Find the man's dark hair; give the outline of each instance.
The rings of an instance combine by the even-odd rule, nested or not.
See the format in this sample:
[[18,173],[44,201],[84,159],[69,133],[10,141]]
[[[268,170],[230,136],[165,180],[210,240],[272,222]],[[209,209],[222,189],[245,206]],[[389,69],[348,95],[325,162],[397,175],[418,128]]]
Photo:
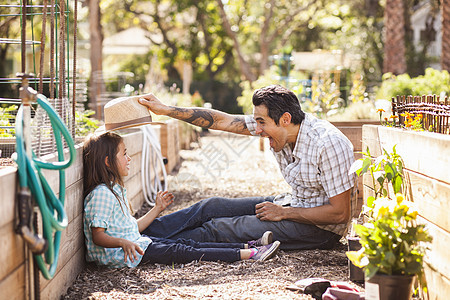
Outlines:
[[273,119],[277,126],[282,115],[286,112],[290,113],[292,117],[290,121],[294,124],[301,124],[301,123],[305,117],[305,113],[301,109],[297,96],[291,91],[279,85],[272,85],[265,87],[261,88],[255,91],[253,95],[252,100],[254,106],[265,105],[268,110],[268,116]]

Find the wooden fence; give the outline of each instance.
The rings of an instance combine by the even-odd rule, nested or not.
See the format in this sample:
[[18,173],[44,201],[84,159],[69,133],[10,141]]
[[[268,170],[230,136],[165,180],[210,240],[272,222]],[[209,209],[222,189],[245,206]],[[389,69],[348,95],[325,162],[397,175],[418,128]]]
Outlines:
[[[41,299],[57,299],[66,292],[67,288],[71,285],[77,276],[85,267],[85,253],[82,216],[83,210],[83,186],[82,145],[78,144],[76,148],[76,160],[66,171],[66,197],[64,206],[69,220],[68,225],[61,235],[60,251],[58,265],[55,275],[51,280],[46,280],[42,275],[34,276],[33,268],[30,267],[32,260],[24,244],[22,237],[15,233],[16,220],[15,215],[15,205],[17,189],[17,169],[13,167],[0,168],[0,252],[0,299],[35,299],[35,289]],[[142,132],[135,130],[128,130],[127,134],[123,135],[124,141],[127,146],[127,151],[131,158],[130,171],[124,182],[127,194],[134,211],[138,210],[142,205],[144,201],[141,178]],[[176,123],[170,122],[155,128],[160,136],[161,147],[167,152],[162,154],[168,157],[170,164],[168,171],[175,167],[179,160],[178,132]],[[58,172],[50,170],[43,170],[44,175],[54,191],[58,190],[59,179]],[[43,158],[47,161],[55,161],[57,157],[53,154]]]
[[423,128],[428,131],[446,134],[450,134],[450,126],[449,122],[450,112],[450,102],[447,95],[443,100],[439,98],[441,96],[433,95],[413,96],[409,95],[407,96],[403,95],[403,96],[392,97],[392,107],[393,115],[398,116],[400,125],[404,124],[405,118],[404,113],[410,113],[416,115],[421,114],[422,116]]

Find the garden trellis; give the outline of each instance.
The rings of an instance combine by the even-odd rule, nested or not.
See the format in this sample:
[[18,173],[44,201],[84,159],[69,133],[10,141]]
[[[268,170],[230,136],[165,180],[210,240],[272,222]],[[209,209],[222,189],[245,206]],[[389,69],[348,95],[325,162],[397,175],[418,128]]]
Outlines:
[[[0,44],[8,46],[13,55],[17,56],[20,46],[20,67],[15,67],[13,60],[12,69],[20,70],[21,74],[34,73],[37,77],[27,77],[28,85],[40,93],[46,95],[74,137],[75,133],[75,112],[77,103],[86,100],[86,85],[83,81],[79,87],[77,83],[77,67],[76,63],[77,53],[77,14],[78,0],[27,0],[17,0],[17,2],[9,1],[4,4],[0,4],[0,24],[15,20],[20,29],[20,38],[0,37]],[[21,102],[17,93],[0,94],[0,143],[10,142],[10,145],[2,145],[3,152],[2,157],[9,156],[14,149],[14,140],[15,136],[14,127],[17,109]],[[50,123],[46,115],[32,105],[32,141],[33,149],[38,157],[55,151],[55,144],[51,132]],[[23,84],[23,78],[16,75],[8,75],[0,79],[0,84],[9,86],[14,90]]]
[[441,97],[437,95],[427,95],[417,96],[407,95],[409,96],[401,95],[403,96],[392,97],[392,108],[393,114],[398,116],[400,125],[404,123],[405,119],[404,113],[408,113],[416,115],[421,114],[423,119],[423,128],[428,131],[436,132],[437,133],[450,134],[450,126],[449,122],[450,112],[450,105],[448,96]]

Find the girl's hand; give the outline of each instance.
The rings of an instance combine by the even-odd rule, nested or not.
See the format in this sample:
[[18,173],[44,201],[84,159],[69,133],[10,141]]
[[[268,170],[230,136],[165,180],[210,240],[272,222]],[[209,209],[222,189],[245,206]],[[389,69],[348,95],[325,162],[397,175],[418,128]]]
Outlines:
[[161,212],[166,209],[169,205],[173,203],[174,199],[174,198],[173,194],[168,192],[169,191],[159,191],[157,194],[155,202],[155,207]]
[[136,252],[140,254],[140,255],[144,255],[144,252],[141,247],[137,244],[125,239],[122,239],[121,244],[121,248],[123,249],[124,253],[124,258],[125,264],[127,261],[127,256],[131,262],[133,262],[138,259]]

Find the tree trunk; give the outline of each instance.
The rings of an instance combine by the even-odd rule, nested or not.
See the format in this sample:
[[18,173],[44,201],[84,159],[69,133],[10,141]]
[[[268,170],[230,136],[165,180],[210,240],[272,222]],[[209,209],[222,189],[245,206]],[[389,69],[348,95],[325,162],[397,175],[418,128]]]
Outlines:
[[442,70],[446,70],[450,72],[450,0],[441,0],[442,16],[441,14],[442,20],[442,41],[441,62],[441,66]]
[[89,0],[89,17],[90,39],[90,60],[91,64],[90,85],[90,105],[96,114],[96,118],[101,119],[102,117],[102,108],[99,102],[103,87],[102,64],[102,44],[103,38],[101,22],[101,15],[100,11],[99,0]]
[[239,41],[237,39],[236,33],[232,30],[222,2],[221,0],[217,0],[218,6],[219,6],[219,10],[222,20],[224,27],[228,35],[233,40],[234,48],[237,54],[239,62],[239,66],[242,74],[245,78],[247,80],[251,82],[255,81],[257,79],[255,75],[252,71],[249,63],[245,59],[241,49]]
[[384,19],[385,19],[385,32],[386,32],[384,48],[385,53],[384,58],[383,69],[383,73],[390,72],[398,75],[406,72],[405,41],[405,32],[404,7],[403,0],[387,0],[386,3]]

